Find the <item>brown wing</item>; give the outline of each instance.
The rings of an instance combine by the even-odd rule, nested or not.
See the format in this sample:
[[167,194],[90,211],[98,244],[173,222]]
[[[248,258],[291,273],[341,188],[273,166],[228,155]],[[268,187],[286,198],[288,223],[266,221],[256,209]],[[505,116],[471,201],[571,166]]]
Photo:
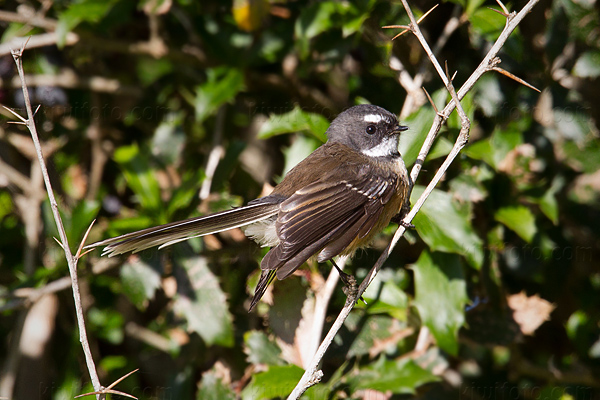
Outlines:
[[386,204],[396,190],[397,182],[395,178],[372,175],[363,169],[351,179],[339,180],[332,177],[309,185],[297,191],[281,204],[276,226],[280,244],[272,249],[261,262],[261,270],[277,270],[277,278],[282,279],[288,276],[311,256],[320,252],[318,259],[321,262],[330,259],[344,250],[354,239],[366,236],[376,223]]

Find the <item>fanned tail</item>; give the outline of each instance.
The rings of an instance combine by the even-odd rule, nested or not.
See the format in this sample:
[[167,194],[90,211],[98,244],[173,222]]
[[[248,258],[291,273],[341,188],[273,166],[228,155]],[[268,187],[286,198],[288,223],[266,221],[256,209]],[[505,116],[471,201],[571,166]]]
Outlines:
[[164,247],[196,237],[212,234],[247,225],[269,218],[278,212],[278,202],[261,202],[201,217],[197,217],[150,228],[108,239],[85,246],[87,248],[106,246],[103,250],[103,255],[113,256],[129,252],[135,253],[154,246]]

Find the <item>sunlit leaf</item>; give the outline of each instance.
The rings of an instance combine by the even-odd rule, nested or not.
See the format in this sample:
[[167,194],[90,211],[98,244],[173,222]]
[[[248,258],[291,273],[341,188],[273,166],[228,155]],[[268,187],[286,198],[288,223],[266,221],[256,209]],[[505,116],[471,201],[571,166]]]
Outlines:
[[524,206],[508,206],[499,209],[495,214],[494,218],[516,233],[524,240],[529,243],[531,242],[538,229],[535,224],[535,218],[530,209]]
[[[471,213],[467,207],[460,207],[450,194],[439,190],[433,191],[413,221],[418,233],[432,250],[459,254],[465,256],[470,265],[476,268],[480,267],[483,260],[483,244],[481,239],[475,232],[471,224]],[[410,198],[413,204],[422,193],[424,188],[416,185]]]
[[207,82],[199,86],[196,91],[196,96],[194,100],[194,105],[196,113],[196,118],[200,123],[208,117],[216,112],[216,110],[224,104],[232,101],[239,91],[243,90],[244,86],[244,78],[242,73],[239,69],[221,67],[207,70]]
[[128,184],[136,195],[138,200],[144,209],[151,211],[160,211],[162,203],[160,196],[160,190],[157,179],[149,160],[147,156],[141,152],[136,143],[128,146],[122,146],[116,150],[113,156],[116,162],[120,164],[123,173],[126,179]]
[[280,358],[281,350],[277,344],[269,339],[266,334],[260,331],[249,331],[244,334],[245,354],[246,352],[248,362],[255,364],[280,365],[284,361]]
[[600,75],[600,51],[589,51],[582,54],[577,60],[573,68],[574,75],[583,78],[594,78]]
[[280,397],[287,397],[296,385],[304,372],[304,370],[294,365],[288,365],[286,366],[271,366],[267,371],[259,373],[253,376],[251,381],[243,390],[241,394],[242,400],[255,400],[270,399]]
[[322,115],[302,110],[298,105],[292,111],[282,114],[271,114],[266,122],[262,126],[258,134],[260,138],[264,139],[281,134],[297,132],[307,131],[313,135],[322,142],[327,141],[325,134],[330,122]]
[[150,265],[144,262],[140,257],[134,261],[125,263],[120,270],[121,280],[123,285],[124,293],[138,309],[144,310],[149,302],[154,296],[156,289],[160,287],[161,281],[160,273]]
[[379,391],[384,393],[389,392],[396,394],[415,394],[417,388],[425,383],[439,381],[440,378],[425,370],[418,366],[414,361],[409,358],[394,360],[388,360],[382,356],[374,363],[366,367],[360,369],[359,373],[348,379],[351,388],[353,392],[362,389],[370,389]]
[[225,384],[215,371],[211,370],[204,373],[200,382],[196,398],[198,400],[235,400],[236,397],[235,393],[229,385]]

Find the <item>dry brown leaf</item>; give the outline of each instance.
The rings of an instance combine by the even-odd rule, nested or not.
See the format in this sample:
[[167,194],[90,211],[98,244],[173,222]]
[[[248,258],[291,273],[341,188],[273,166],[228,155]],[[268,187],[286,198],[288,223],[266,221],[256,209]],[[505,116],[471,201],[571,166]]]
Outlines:
[[554,310],[555,306],[551,303],[541,298],[537,294],[529,297],[523,292],[516,294],[507,297],[509,307],[513,310],[513,317],[519,326],[524,335],[532,335],[542,323],[550,319],[550,313]]

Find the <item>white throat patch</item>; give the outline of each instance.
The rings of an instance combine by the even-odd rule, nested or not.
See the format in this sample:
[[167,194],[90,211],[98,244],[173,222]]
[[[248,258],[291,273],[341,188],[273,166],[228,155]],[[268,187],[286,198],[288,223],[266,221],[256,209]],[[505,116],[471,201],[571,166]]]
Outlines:
[[379,123],[383,118],[383,116],[379,114],[369,114],[364,116],[364,121],[366,122],[375,123]]
[[372,157],[384,157],[393,155],[398,153],[398,140],[396,136],[390,136],[384,138],[380,143],[370,149],[363,150],[362,153],[365,155]]

